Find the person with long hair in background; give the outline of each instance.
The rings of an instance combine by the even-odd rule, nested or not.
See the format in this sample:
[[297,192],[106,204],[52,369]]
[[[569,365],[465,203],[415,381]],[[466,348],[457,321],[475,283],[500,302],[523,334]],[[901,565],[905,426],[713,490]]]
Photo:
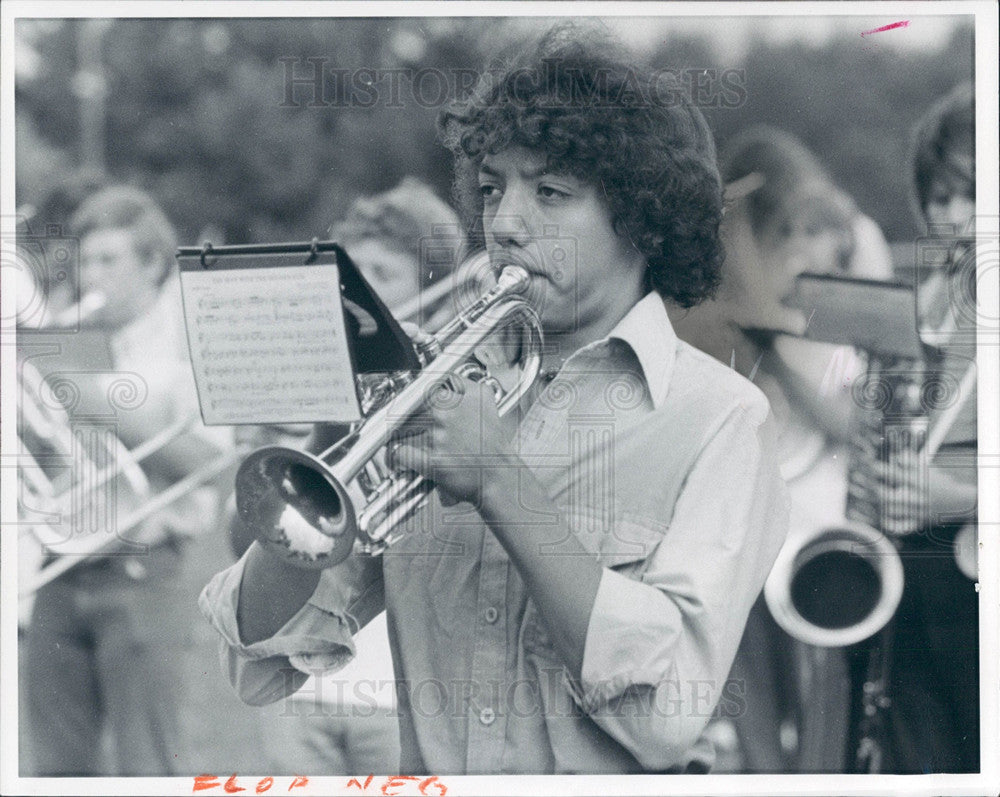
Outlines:
[[[768,397],[776,420],[779,458],[792,501],[790,535],[837,522],[844,515],[845,444],[851,436],[851,383],[863,367],[851,348],[802,339],[808,320],[798,302],[796,278],[806,272],[872,279],[891,277],[891,253],[879,229],[834,182],[816,156],[795,136],[771,126],[756,126],[731,137],[720,150],[720,169],[726,185],[726,214],[721,228],[727,254],[718,298],[690,310],[676,309],[670,312],[679,336],[750,378]],[[751,772],[842,772],[849,717],[848,663],[843,651],[812,646],[796,640],[775,623],[762,597],[754,606],[731,675],[745,697],[745,710],[731,718],[737,736],[740,769]]]
[[975,101],[971,84],[961,84],[935,103],[917,123],[912,140],[913,199],[928,233],[916,246],[916,301],[920,331],[925,347],[925,389],[942,390],[946,399],[928,406],[929,435],[947,417],[942,445],[927,465],[926,476],[911,469],[901,474],[891,465],[868,476],[878,486],[889,531],[897,536],[904,570],[904,593],[891,628],[891,652],[887,664],[886,710],[883,771],[903,773],[980,771],[979,596],[977,589],[977,422],[975,376],[977,306],[975,224],[976,192],[975,151]]

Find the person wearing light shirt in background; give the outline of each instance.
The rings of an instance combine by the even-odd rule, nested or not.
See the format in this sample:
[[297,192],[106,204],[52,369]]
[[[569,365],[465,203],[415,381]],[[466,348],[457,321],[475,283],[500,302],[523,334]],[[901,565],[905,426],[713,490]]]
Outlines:
[[[727,255],[718,297],[695,308],[670,313],[679,336],[750,378],[768,396],[777,424],[777,451],[792,501],[790,536],[832,525],[843,517],[846,495],[846,443],[851,435],[851,384],[865,367],[852,348],[802,339],[807,317],[797,305],[796,277],[805,272],[871,279],[891,277],[891,254],[879,229],[834,182],[812,152],[791,133],[769,126],[755,126],[730,138],[720,150],[720,167],[725,181],[727,210],[721,229]],[[732,719],[737,738],[741,772],[843,772],[849,710],[848,664],[842,650],[809,646],[792,638],[774,622],[762,597],[753,609],[730,677],[745,691],[745,709]]]
[[[213,487],[192,490],[124,535],[133,541],[106,555],[82,561],[38,591],[26,637],[26,703],[34,773],[40,776],[130,775],[147,776],[179,774],[185,762],[177,708],[183,683],[183,651],[190,641],[189,602],[178,576],[187,539],[216,524],[217,500]],[[141,461],[153,495],[205,465],[220,459],[230,446],[229,429],[205,429],[198,418],[198,403],[184,335],[178,280],[174,264],[174,229],[150,195],[132,187],[113,185],[84,200],[71,220],[70,231],[80,237],[80,291],[84,301],[97,296],[83,325],[107,333],[110,369],[85,363],[74,372],[81,399],[69,413],[106,412],[114,406],[115,434],[131,450],[174,424],[192,420],[188,430]],[[102,730],[110,731],[112,761],[103,761]],[[108,522],[124,519],[128,508],[120,503]],[[109,494],[120,498],[125,491],[112,485]],[[93,530],[109,534],[126,530],[113,527]]]
[[546,338],[541,377],[518,412],[499,420],[488,386],[455,378],[448,401],[420,411],[389,451],[391,463],[431,476],[439,489],[407,533],[380,558],[352,557],[322,573],[297,569],[253,543],[239,563],[215,577],[202,594],[202,609],[222,637],[225,668],[241,698],[256,705],[279,700],[306,680],[305,672],[288,679],[288,667],[341,666],[355,655],[354,633],[385,607],[397,684],[402,752],[398,771],[409,774],[705,772],[715,756],[703,729],[719,702],[744,624],[783,540],[788,504],[769,442],[766,398],[745,379],[676,338],[663,301],[690,306],[710,295],[719,278],[721,190],[712,138],[701,113],[675,91],[657,93],[652,73],[601,31],[560,25],[486,75],[472,98],[442,114],[441,129],[455,159],[457,192],[475,244],[484,247],[495,269],[512,262],[529,272],[528,301],[538,309]]

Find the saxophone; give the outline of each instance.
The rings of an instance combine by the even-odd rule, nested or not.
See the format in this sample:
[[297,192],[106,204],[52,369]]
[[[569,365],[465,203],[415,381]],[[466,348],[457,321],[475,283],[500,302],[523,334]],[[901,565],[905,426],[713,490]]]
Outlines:
[[[838,522],[789,536],[765,585],[765,599],[775,620],[788,634],[810,645],[825,647],[847,647],[872,637],[893,617],[903,593],[903,570],[896,546],[891,537],[903,508],[885,503],[879,490],[880,472],[885,480],[926,490],[928,421],[922,402],[923,367],[920,360],[867,353],[867,371],[851,387],[855,407],[849,457],[844,515]],[[908,506],[919,506],[920,501],[909,501]]]

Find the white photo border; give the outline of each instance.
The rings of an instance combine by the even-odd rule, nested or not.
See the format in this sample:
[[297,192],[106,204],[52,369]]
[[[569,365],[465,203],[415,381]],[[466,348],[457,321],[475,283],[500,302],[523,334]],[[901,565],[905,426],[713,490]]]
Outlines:
[[[997,4],[989,2],[899,2],[679,3],[517,2],[473,3],[415,2],[411,3],[273,2],[238,4],[231,2],[34,2],[10,0],[2,4],[0,87],[2,91],[0,142],[0,215],[8,219],[15,213],[14,178],[14,23],[18,18],[115,17],[508,16],[679,16],[692,17],[820,15],[870,17],[876,25],[929,16],[972,15],[975,19],[975,75],[977,98],[977,217],[1000,219],[997,152],[998,113]],[[980,547],[981,618],[982,772],[974,775],[869,776],[791,775],[481,776],[445,777],[449,795],[570,794],[687,795],[882,794],[959,795],[1000,793],[1000,757],[987,751],[1000,749],[1000,655],[1000,616],[1000,491],[989,489],[1000,465],[1000,342],[994,333],[979,335],[980,524],[983,531]],[[0,794],[156,795],[193,793],[192,778],[22,778],[18,770],[18,704],[16,534],[2,534],[2,628],[0,634],[3,670],[0,721]],[[16,447],[14,346],[6,339],[0,347],[2,358],[2,447],[4,455],[0,501],[4,529],[16,522],[16,470],[6,459]],[[980,302],[986,318],[1000,318],[1000,270],[995,263],[980,262]],[[296,794],[358,794],[345,777],[315,777]],[[240,774],[238,784],[249,795],[266,772]],[[273,793],[284,793],[292,778],[277,778]],[[4,280],[4,306],[13,301],[12,287]],[[225,790],[218,788],[197,793],[220,794]],[[221,783],[230,775],[219,773]]]

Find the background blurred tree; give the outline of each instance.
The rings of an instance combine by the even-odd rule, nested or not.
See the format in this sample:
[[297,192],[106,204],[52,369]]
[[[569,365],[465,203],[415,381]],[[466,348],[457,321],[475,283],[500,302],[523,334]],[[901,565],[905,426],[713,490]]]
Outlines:
[[[177,223],[182,241],[193,244],[206,228],[222,232],[228,242],[300,239],[322,234],[357,194],[387,189],[407,173],[422,176],[446,196],[450,185],[450,162],[434,133],[442,76],[453,91],[455,71],[479,68],[486,50],[528,25],[535,30],[543,21],[426,18],[292,19],[114,20],[102,36],[103,83],[80,79],[80,20],[23,20],[18,22],[17,137],[17,202],[38,205],[51,187],[81,165],[81,106],[90,92],[104,91],[104,161],[110,179],[133,181],[156,194]],[[883,228],[890,240],[911,240],[918,232],[907,205],[908,131],[929,103],[972,73],[971,25],[958,28],[949,46],[901,51],[851,33],[835,36],[822,45],[761,43],[750,46],[737,62],[723,56],[706,36],[669,34],[653,45],[654,63],[665,68],[745,69],[746,102],[735,108],[705,108],[720,141],[751,123],[764,122],[789,129],[817,152],[837,180]],[[288,103],[287,68],[299,79],[311,75],[309,58],[320,59],[327,75],[324,96],[315,104],[311,86],[298,86]],[[398,83],[398,103],[391,102],[388,77],[365,85],[365,69],[411,69]],[[412,75],[423,75],[422,91],[415,96]]]

